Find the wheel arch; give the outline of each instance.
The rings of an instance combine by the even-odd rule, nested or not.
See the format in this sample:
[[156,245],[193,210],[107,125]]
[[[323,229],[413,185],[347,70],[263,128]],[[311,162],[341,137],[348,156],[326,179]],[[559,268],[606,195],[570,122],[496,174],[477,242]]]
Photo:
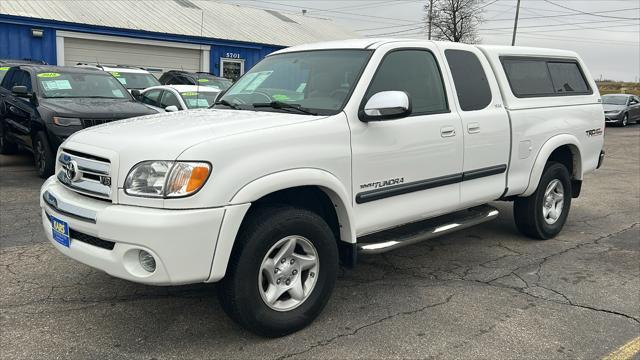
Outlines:
[[[247,184],[234,194],[230,200],[219,233],[210,276],[207,282],[216,282],[224,277],[228,263],[236,238],[244,219],[249,214],[252,207],[273,200],[277,201],[288,197],[284,194],[299,194],[303,192],[316,195],[322,194],[331,203],[335,216],[335,224],[329,217],[328,221],[338,236],[339,251],[342,245],[348,249],[353,247],[356,239],[348,193],[345,187],[333,174],[319,169],[303,168],[277,172],[257,179]],[[288,196],[289,199],[295,199],[295,196]],[[318,204],[311,204],[310,208]]]
[[528,196],[532,194],[536,191],[546,164],[549,160],[559,162],[565,165],[570,172],[572,181],[582,181],[583,177],[582,148],[579,141],[575,136],[568,134],[561,134],[553,137],[546,141],[539,151],[531,171],[527,188],[520,196]]

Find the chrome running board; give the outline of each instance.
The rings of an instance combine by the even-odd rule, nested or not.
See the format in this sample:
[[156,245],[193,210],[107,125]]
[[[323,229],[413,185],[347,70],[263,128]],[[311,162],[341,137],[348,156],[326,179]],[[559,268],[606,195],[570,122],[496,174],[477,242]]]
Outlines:
[[434,218],[408,224],[368,235],[358,238],[357,249],[359,254],[377,254],[387,252],[399,248],[471,227],[487,221],[493,220],[499,215],[499,211],[494,207],[487,205],[483,205],[449,214]]

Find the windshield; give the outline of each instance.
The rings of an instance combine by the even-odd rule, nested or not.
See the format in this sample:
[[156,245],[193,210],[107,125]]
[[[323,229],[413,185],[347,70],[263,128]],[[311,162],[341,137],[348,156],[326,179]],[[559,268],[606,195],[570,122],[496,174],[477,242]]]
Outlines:
[[130,100],[131,98],[126,89],[113,77],[107,73],[95,71],[91,73],[62,73],[54,72],[38,73],[37,78],[38,84],[44,97],[49,98],[104,98]]
[[0,83],[4,77],[10,68],[11,67],[6,67],[0,66]]
[[[331,50],[296,52],[270,56],[264,59],[238,80],[225,94],[220,100],[225,101],[241,109],[253,109],[255,104],[262,104],[276,102],[286,103],[302,107],[320,115],[328,115],[335,114],[342,110],[362,71],[370,56],[370,50]],[[291,112],[287,107],[278,106],[280,109],[270,108],[261,110]]]
[[231,80],[224,78],[219,78],[211,75],[203,74],[197,74],[197,85],[212,87],[216,88],[222,91],[228,89],[232,84]]
[[159,81],[152,75],[147,73],[136,73],[118,72],[114,71],[110,73],[124,86],[128,89],[145,89],[149,87],[161,85]]
[[603,96],[602,99],[604,104],[617,105],[626,105],[627,103],[627,99],[629,99],[625,96]]
[[184,92],[180,93],[186,105],[189,109],[207,108],[214,103],[217,96],[219,92],[197,92],[194,91],[190,92]]

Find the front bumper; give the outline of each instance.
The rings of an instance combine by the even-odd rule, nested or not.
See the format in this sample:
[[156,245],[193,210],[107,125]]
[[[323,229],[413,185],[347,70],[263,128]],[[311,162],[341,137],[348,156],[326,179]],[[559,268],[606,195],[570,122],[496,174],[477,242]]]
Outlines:
[[[122,205],[116,205],[109,202],[80,195],[66,188],[51,177],[42,186],[40,200],[42,211],[42,223],[47,237],[54,247],[67,256],[116,277],[136,282],[155,285],[173,285],[204,282],[210,278],[213,259],[219,232],[226,208],[215,208],[188,210],[171,210]],[[63,246],[53,239],[50,215],[66,222],[69,226],[71,237],[69,247]],[[150,274],[140,266],[138,254],[141,249],[153,255],[156,261],[156,270]]]
[[605,123],[615,123],[619,122],[622,118],[622,113],[605,113]]

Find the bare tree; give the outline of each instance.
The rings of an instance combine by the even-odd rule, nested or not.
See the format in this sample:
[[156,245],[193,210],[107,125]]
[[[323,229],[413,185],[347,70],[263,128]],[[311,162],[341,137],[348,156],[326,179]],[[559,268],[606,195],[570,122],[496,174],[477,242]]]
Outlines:
[[474,43],[479,42],[478,31],[478,27],[482,21],[482,9],[481,5],[484,0],[430,0],[425,7],[426,14],[425,19],[430,30],[431,37],[436,40],[443,40],[455,42]]

